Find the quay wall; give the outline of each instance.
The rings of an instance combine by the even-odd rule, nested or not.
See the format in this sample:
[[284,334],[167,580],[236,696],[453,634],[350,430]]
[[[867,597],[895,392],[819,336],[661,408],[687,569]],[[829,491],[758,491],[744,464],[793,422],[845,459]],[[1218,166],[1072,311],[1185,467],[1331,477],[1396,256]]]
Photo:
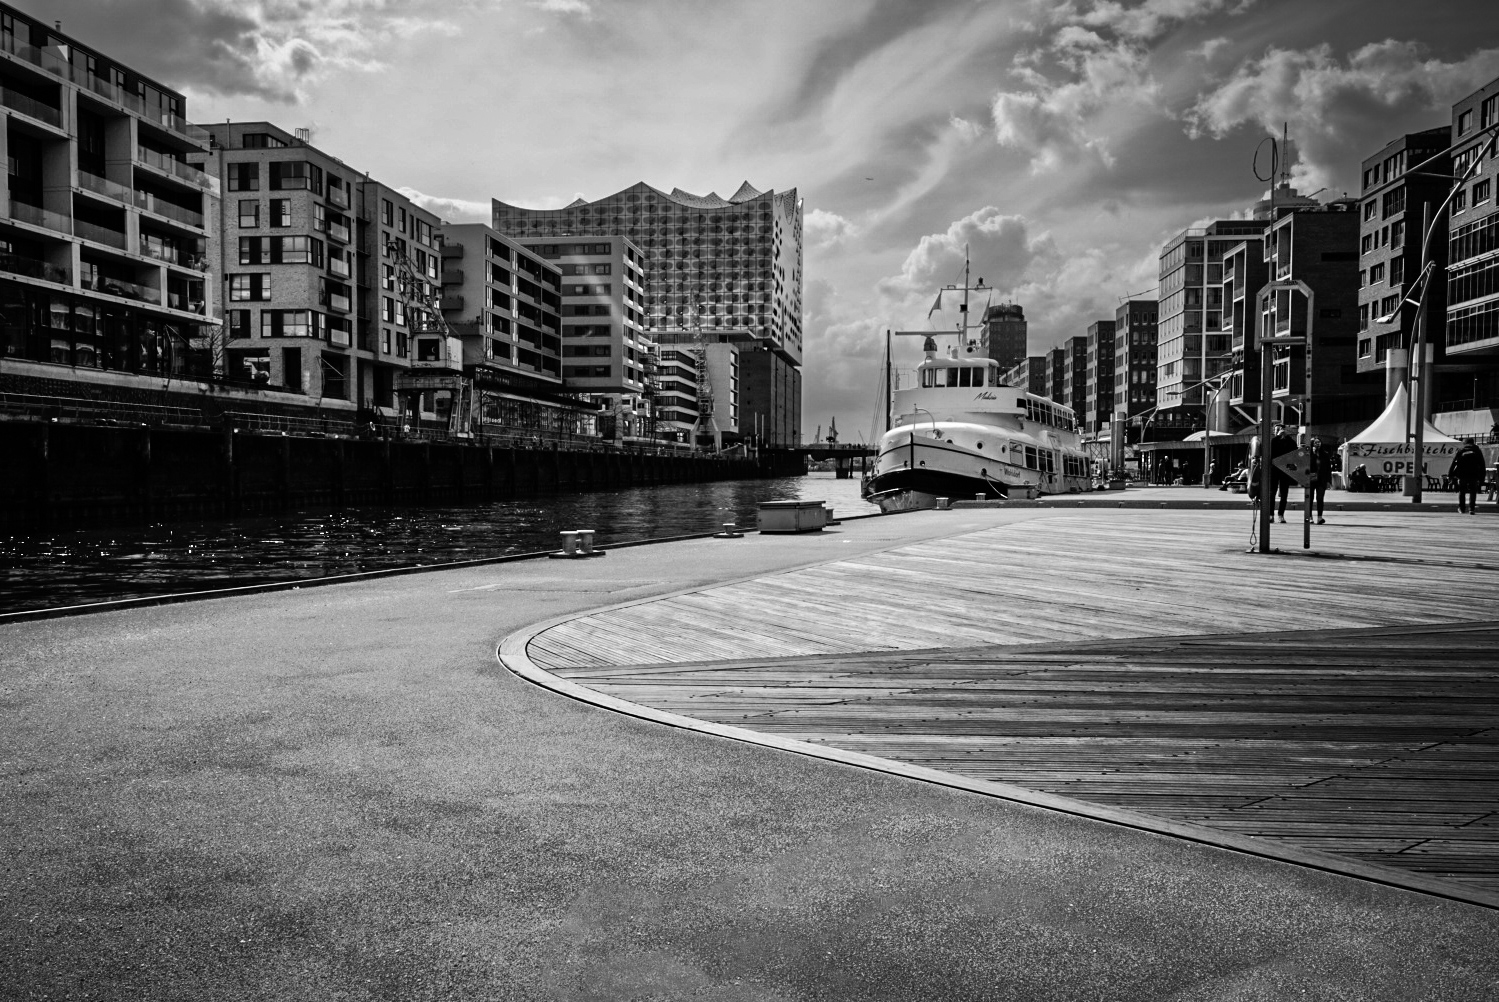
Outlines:
[[121,427],[22,420],[0,422],[0,529],[20,530],[144,521],[231,517],[323,506],[461,504],[535,493],[568,492],[794,474],[800,457],[781,453],[752,460],[642,452],[513,447],[455,442],[262,434],[229,427],[216,431],[139,426]]

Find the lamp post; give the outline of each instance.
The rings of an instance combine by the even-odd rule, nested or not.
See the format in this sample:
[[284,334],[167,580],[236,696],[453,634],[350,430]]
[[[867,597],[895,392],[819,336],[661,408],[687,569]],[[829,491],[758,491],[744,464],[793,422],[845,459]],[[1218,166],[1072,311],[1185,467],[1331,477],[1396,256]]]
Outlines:
[[[1269,283],[1261,288],[1256,297],[1256,303],[1262,302],[1266,296],[1283,291],[1290,293],[1301,292],[1307,299],[1305,335],[1301,336],[1268,337],[1261,334],[1257,345],[1261,353],[1261,404],[1259,428],[1260,499],[1258,552],[1267,554],[1271,551],[1269,538],[1270,534],[1272,499],[1271,495],[1274,481],[1269,445],[1272,431],[1271,409],[1274,391],[1274,347],[1307,346],[1311,340],[1314,316],[1314,293],[1307,284],[1295,278]],[[1306,521],[1310,524],[1310,492],[1307,493]],[[1290,330],[1289,308],[1286,328]]]

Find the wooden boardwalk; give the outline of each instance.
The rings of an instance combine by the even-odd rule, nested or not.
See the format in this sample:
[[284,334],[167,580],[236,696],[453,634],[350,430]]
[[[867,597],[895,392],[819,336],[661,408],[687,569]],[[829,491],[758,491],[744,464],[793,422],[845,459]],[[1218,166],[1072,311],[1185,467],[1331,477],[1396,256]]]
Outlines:
[[[1493,603],[1499,592],[1499,520],[1399,513],[1348,514],[1336,529],[1319,527],[1317,540],[1335,540],[1338,555],[1268,558],[1244,553],[1248,519],[1229,513],[1117,512],[1068,513],[581,617],[533,637],[527,653],[541,667],[601,692],[671,712],[1038,790],[1460,881],[1499,894],[1499,629]],[[1299,545],[1300,526],[1277,526],[1277,546]]]

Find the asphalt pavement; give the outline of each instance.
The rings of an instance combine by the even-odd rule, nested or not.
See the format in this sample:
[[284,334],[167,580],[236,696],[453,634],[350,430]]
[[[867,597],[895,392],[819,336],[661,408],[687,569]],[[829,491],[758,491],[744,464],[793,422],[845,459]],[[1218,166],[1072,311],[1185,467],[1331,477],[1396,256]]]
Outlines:
[[627,718],[532,687],[498,666],[495,646],[511,632],[556,616],[1060,512],[985,509],[852,520],[816,536],[699,540],[617,550],[600,560],[513,563],[0,627],[0,999],[612,999],[1401,1000],[1492,1000],[1499,995],[1499,912],[1282,863]]

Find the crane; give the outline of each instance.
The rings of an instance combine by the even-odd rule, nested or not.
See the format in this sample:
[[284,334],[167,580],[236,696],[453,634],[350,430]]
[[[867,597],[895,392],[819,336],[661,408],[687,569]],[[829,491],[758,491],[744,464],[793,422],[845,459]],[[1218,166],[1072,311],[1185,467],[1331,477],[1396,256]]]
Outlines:
[[398,376],[398,388],[407,394],[416,395],[428,391],[447,391],[450,395],[449,432],[462,435],[470,432],[471,382],[463,376],[463,344],[442,314],[440,286],[429,283],[426,275],[392,238],[385,244],[385,257],[392,262],[396,272],[396,290],[403,303],[408,327],[413,333],[411,369]]

